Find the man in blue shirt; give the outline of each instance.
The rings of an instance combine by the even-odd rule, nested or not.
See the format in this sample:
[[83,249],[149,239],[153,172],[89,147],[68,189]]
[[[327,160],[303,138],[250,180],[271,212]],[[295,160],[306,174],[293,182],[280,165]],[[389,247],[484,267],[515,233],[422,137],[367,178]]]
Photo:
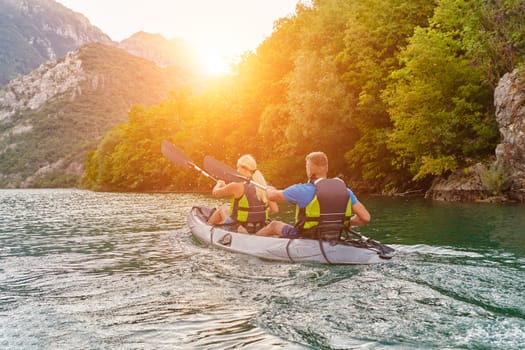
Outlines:
[[[323,152],[312,152],[306,156],[306,171],[309,181],[309,183],[292,185],[284,190],[277,190],[270,187],[267,191],[268,200],[285,202],[296,204],[299,211],[305,208],[314,200],[320,183],[327,179],[328,167],[328,160],[326,156]],[[371,217],[364,205],[358,200],[351,190],[337,183],[336,179],[331,179],[330,187],[334,188],[334,184],[339,189],[348,191],[352,214],[350,221],[350,226],[356,226],[365,224],[369,222]],[[257,232],[257,235],[283,237],[292,238],[300,235],[300,228],[278,221],[273,221],[262,229]],[[341,192],[336,196],[341,197]]]

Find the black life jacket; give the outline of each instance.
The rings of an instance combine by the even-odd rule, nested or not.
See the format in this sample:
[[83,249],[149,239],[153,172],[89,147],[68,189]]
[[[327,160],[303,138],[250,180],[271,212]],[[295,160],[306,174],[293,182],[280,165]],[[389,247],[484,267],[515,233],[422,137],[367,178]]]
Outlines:
[[268,216],[268,211],[265,203],[257,197],[256,190],[256,186],[250,183],[244,183],[244,194],[239,198],[233,198],[230,208],[230,216],[235,222],[242,223],[266,223]]
[[340,223],[347,227],[350,225],[350,218],[352,214],[351,207],[351,199],[345,184],[340,178],[333,178],[329,179],[322,179],[313,183],[316,188],[316,193],[314,197],[305,208],[300,208],[296,205],[296,228],[301,232],[311,229],[321,223],[330,224],[336,224]]

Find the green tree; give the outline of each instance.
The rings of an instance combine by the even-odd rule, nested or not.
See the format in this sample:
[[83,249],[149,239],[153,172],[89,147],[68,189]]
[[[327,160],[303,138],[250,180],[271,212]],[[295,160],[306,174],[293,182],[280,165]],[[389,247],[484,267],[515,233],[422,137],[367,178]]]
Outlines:
[[171,93],[171,97],[159,105],[146,108],[137,105],[133,106],[128,115],[128,121],[112,129],[99,144],[96,150],[90,153],[86,163],[86,171],[84,181],[85,185],[96,189],[126,191],[155,190],[161,189],[171,186],[181,189],[198,187],[197,181],[193,181],[186,171],[176,176],[173,166],[168,160],[164,159],[160,151],[161,142],[166,139],[171,140],[181,133],[185,114],[189,105],[189,93],[184,90]]
[[350,102],[349,118],[353,121],[359,130],[358,139],[354,148],[349,147],[345,156],[352,171],[353,177],[362,178],[381,187],[390,182],[404,182],[405,177],[403,169],[394,169],[392,165],[393,153],[387,146],[388,134],[393,126],[386,105],[380,97],[387,85],[389,74],[400,67],[397,56],[406,45],[416,26],[424,27],[428,26],[428,18],[432,13],[435,6],[434,1],[423,0],[413,1],[391,0],[354,1],[344,38],[345,47],[337,57],[342,78],[346,87],[347,98]]
[[343,153],[356,142],[356,128],[349,116],[352,102],[347,95],[338,70],[336,58],[343,48],[343,38],[351,7],[349,1],[337,0],[326,0],[324,1],[314,1],[311,9],[307,9],[299,14],[297,20],[300,25],[299,39],[300,45],[294,58],[294,68],[288,76],[289,86],[287,94],[288,123],[284,129],[284,134],[289,145],[302,160],[305,154],[312,151],[321,150],[327,153],[331,161],[331,170],[336,174],[342,170],[344,165]]
[[403,67],[392,75],[392,82],[384,94],[395,127],[389,139],[389,148],[397,154],[395,164],[401,168],[409,168],[415,179],[422,179],[429,175],[439,175],[479,160],[492,153],[498,138],[497,128],[494,116],[493,96],[494,88],[503,74],[511,70],[523,60],[525,46],[523,18],[525,9],[522,1],[512,0],[481,1],[441,0],[437,4],[434,16],[430,20],[430,27],[416,30],[408,46],[400,56]]
[[484,77],[481,68],[472,65],[472,60],[466,55],[460,41],[456,40],[452,33],[444,33],[433,28],[418,28],[401,56],[404,67],[392,74],[394,83],[386,89],[384,96],[389,106],[389,111],[395,127],[390,135],[388,146],[397,154],[396,165],[400,167],[408,167],[416,180],[422,179],[429,175],[440,175],[448,171],[454,171],[457,167],[466,163],[469,158],[486,153],[493,149],[496,132],[494,118],[488,113],[486,101],[490,99],[489,89],[483,83]]
[[484,76],[490,87],[494,89],[502,75],[513,70],[517,65],[522,64],[525,57],[525,14],[525,8],[523,0],[474,0],[470,1],[458,0],[440,0],[432,21],[437,29],[443,32],[454,34],[456,40],[461,42],[462,47],[471,59],[473,64],[481,68]]
[[[311,10],[302,4],[298,4],[296,10],[297,14],[293,16],[282,18],[275,22],[273,34],[264,40],[255,52],[245,55],[237,70],[238,76],[236,81],[244,97],[241,103],[248,103],[253,113],[249,135],[251,135],[250,144],[257,143],[257,152],[252,151],[265,175],[274,185],[283,186],[292,182],[301,181],[304,177],[302,173],[297,174],[297,169],[302,169],[302,155],[296,156],[298,152],[286,136],[285,131],[290,124],[290,110],[288,104],[288,94],[290,82],[290,77],[295,67],[295,58],[301,46],[300,35],[302,29],[299,18]],[[257,137],[253,138],[253,126],[257,128]]]
[[492,100],[493,89],[500,76],[523,60],[523,4],[517,0],[468,1],[460,0],[314,0],[308,5],[299,3],[295,15],[280,19],[274,26],[274,32],[253,52],[245,54],[231,76],[209,81],[198,95],[178,91],[162,104],[148,109],[137,107],[130,112],[129,120],[112,131],[89,157],[86,176],[101,186],[131,190],[167,187],[198,189],[206,180],[174,167],[159,155],[161,139],[171,140],[198,162],[206,155],[211,155],[233,165],[240,154],[249,153],[255,155],[260,168],[272,184],[282,187],[304,179],[304,155],[312,150],[323,150],[329,154],[332,175],[339,173],[351,174],[353,179],[366,179],[375,189],[400,187],[414,180],[423,185],[434,177],[473,162],[493,152],[497,136]]

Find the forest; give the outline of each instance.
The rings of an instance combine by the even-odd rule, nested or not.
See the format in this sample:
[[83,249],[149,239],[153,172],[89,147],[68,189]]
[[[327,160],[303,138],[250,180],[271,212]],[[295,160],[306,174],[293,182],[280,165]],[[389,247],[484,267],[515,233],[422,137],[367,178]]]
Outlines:
[[177,167],[161,155],[160,148],[162,140],[169,140],[183,150],[199,165],[207,154],[233,166],[241,154],[252,154],[270,184],[279,187],[305,181],[304,156],[311,151],[324,151],[330,159],[330,176],[342,176],[350,185],[378,193],[394,193],[416,188],[427,188],[435,177],[468,167],[477,162],[491,163],[499,137],[494,111],[493,93],[499,79],[506,73],[523,66],[525,54],[525,1],[517,0],[314,0],[307,4],[299,2],[294,15],[276,20],[272,34],[262,42],[254,52],[247,52],[234,67],[234,74],[209,81],[205,90],[197,93],[188,88],[172,91],[169,98],[157,105],[147,108],[136,104],[129,112],[127,121],[108,132],[95,149],[89,152],[82,184],[89,189],[117,191],[197,191],[211,189],[209,180],[188,169]]

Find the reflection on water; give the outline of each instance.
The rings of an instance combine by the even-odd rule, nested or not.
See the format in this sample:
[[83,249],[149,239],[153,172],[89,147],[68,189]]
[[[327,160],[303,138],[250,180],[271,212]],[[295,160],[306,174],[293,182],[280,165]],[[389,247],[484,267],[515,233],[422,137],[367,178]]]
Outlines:
[[[185,224],[186,214],[194,203],[216,205],[215,199],[196,194],[116,194],[69,190],[3,190],[0,194],[0,348],[131,348],[270,349],[426,348],[519,349],[525,336],[525,294],[523,290],[525,255],[522,221],[525,213],[521,206],[469,205],[370,197],[362,199],[374,216],[372,223],[361,229],[364,233],[393,245],[399,252],[395,260],[385,264],[369,266],[334,266],[276,263],[205,247],[193,241]],[[288,207],[284,219],[291,219]]]

